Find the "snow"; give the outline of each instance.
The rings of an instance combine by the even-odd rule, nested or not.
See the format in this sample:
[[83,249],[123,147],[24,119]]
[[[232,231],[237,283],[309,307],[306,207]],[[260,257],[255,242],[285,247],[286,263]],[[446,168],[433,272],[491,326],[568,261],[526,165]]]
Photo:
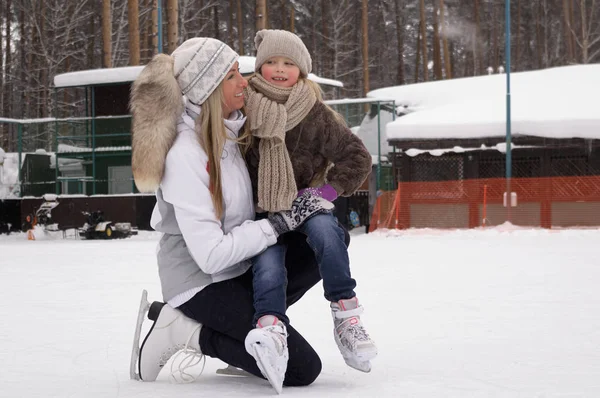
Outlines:
[[[600,352],[599,348],[600,302],[597,250],[600,230],[547,230],[516,228],[506,225],[484,230],[415,230],[354,235],[350,248],[353,275],[358,281],[357,292],[366,309],[362,319],[381,350],[369,375],[346,367],[331,336],[331,317],[319,284],[289,311],[291,320],[322,357],[323,372],[313,385],[303,388],[285,388],[283,394],[290,397],[383,397],[506,398],[600,397]],[[214,373],[223,363],[208,357],[205,371],[194,384],[172,385],[164,372],[154,384],[129,380],[128,367],[136,313],[142,288],[148,289],[150,300],[161,299],[154,254],[159,235],[143,231],[137,237],[114,241],[83,241],[68,239],[27,241],[24,234],[0,235],[1,306],[0,351],[0,390],[5,397],[199,397],[276,396],[266,382],[257,378],[228,378]]]
[[[65,144],[58,144],[58,153],[79,153],[94,152],[93,148],[89,147],[82,147]],[[96,147],[95,152],[103,152],[124,151],[130,151],[132,146],[114,146],[112,147]]]
[[59,74],[54,77],[54,86],[58,88],[80,86],[99,85],[134,81],[141,72],[144,66],[129,66],[127,67],[111,68],[95,69],[78,71]]
[[[0,162],[0,200],[5,199],[14,199],[19,197],[20,189],[18,182],[18,153],[6,153],[0,149],[2,154],[3,162]],[[22,160],[24,159],[24,155],[22,155]]]
[[[59,74],[54,77],[54,86],[58,88],[65,87],[100,85],[114,83],[122,83],[134,81],[141,72],[144,66],[131,66],[127,67],[109,68],[86,70]],[[251,56],[239,56],[239,63],[240,73],[245,74],[249,74],[254,72],[255,57]],[[308,76],[309,79],[321,84],[339,87],[343,87],[343,83],[337,80],[323,78],[311,73]]]
[[[506,132],[506,74],[492,75],[448,80],[392,87],[371,91],[367,96],[375,98],[395,98],[397,107],[407,114],[386,125],[387,139],[426,139],[504,137]],[[600,65],[576,65],[511,74],[511,124],[512,134],[516,134],[553,138],[577,138],[600,139],[600,117],[596,104],[596,87],[600,86]]]

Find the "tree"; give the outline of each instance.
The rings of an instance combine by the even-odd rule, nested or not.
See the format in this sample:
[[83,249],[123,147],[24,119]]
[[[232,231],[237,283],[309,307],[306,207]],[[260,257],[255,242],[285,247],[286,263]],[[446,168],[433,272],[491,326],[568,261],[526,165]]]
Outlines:
[[362,34],[362,49],[363,71],[363,96],[366,96],[369,90],[369,59],[368,24],[368,5],[367,0],[362,0],[362,19],[361,28]]
[[426,29],[425,4],[425,0],[420,0],[420,36],[421,54],[423,66],[423,77],[424,81],[429,81],[428,64],[428,57],[427,42]]
[[112,62],[111,58],[112,50],[112,23],[111,8],[111,4],[110,0],[103,0],[102,5],[103,5],[102,12],[102,26],[103,48],[103,67],[108,68],[112,67]]
[[267,13],[266,4],[266,0],[257,0],[256,3],[256,30],[258,31],[266,28],[266,17]]
[[442,69],[442,60],[440,43],[438,11],[439,11],[438,6],[437,0],[433,0],[433,31],[434,35],[433,40],[433,49],[434,69],[434,73],[437,80],[443,80]]
[[138,0],[128,0],[128,16],[129,38],[129,65],[140,65],[140,43],[139,20],[139,7]]
[[241,0],[237,0],[237,23],[238,39],[237,37],[238,43],[238,53],[243,56],[245,53],[244,49],[243,34],[243,24],[242,5]]
[[167,29],[168,51],[170,54],[177,48],[178,44],[178,4],[177,0],[167,0],[167,18],[168,22]]
[[405,84],[404,63],[404,20],[403,15],[404,7],[404,0],[395,0],[394,4],[395,6],[396,28],[397,50],[398,57],[397,62],[397,84],[401,85]]

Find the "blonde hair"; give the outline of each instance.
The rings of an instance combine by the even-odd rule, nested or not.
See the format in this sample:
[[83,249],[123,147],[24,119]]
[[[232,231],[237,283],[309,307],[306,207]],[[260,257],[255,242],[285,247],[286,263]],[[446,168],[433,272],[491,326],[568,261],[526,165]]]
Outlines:
[[[223,120],[224,115],[222,109],[224,102],[221,84],[207,99],[201,106],[200,121],[199,142],[207,154],[208,158],[208,163],[209,185],[211,197],[217,219],[221,219],[224,212],[224,205],[222,187],[222,180],[220,163],[223,150],[225,143],[228,138]],[[250,130],[246,122],[243,127],[240,135],[236,140],[243,155],[247,151],[251,141]]]
[[323,104],[327,110],[331,112],[335,120],[343,126],[347,127],[347,123],[341,114],[336,111],[328,105],[324,103],[323,96],[323,92],[319,84],[307,78],[300,77],[299,79],[303,79],[308,86],[313,90],[317,98],[317,100]]

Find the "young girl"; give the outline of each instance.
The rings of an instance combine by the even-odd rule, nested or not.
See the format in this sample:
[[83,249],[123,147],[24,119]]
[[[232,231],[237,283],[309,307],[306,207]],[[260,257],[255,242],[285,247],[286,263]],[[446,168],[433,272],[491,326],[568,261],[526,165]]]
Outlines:
[[[311,57],[301,39],[293,33],[280,30],[261,30],[256,34],[255,41],[257,52],[255,68],[256,74],[251,77],[245,90],[247,115],[254,141],[246,156],[255,196],[258,200],[258,209],[269,213],[291,208],[293,200],[306,189],[332,202],[340,195],[350,196],[361,186],[371,170],[371,157],[360,139],[351,133],[340,116],[322,102],[321,91],[317,84],[306,78],[311,69]],[[376,356],[377,350],[359,319],[363,310],[354,291],[357,282],[351,277],[347,247],[344,241],[344,231],[333,214],[314,215],[297,230],[307,235],[307,240],[315,253],[323,281],[325,297],[330,303],[334,324],[334,337],[346,363],[353,368],[366,372],[371,370],[370,360]],[[257,350],[258,342],[265,334],[276,335],[283,347],[279,358],[270,358],[279,373],[284,372],[287,354],[286,327],[289,323],[286,313],[286,274],[283,265],[287,246],[278,242],[253,259],[255,322],[256,328],[249,333],[246,339],[246,349],[260,362],[265,360]]]

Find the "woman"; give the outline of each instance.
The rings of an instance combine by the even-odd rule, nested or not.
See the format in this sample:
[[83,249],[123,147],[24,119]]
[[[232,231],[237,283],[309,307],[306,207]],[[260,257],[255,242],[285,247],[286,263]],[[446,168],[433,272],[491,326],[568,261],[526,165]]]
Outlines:
[[[140,348],[138,361],[139,377],[145,381],[153,381],[169,358],[179,350],[215,357],[258,376],[263,375],[256,362],[245,350],[244,339],[252,327],[253,306],[252,278],[249,259],[275,243],[279,235],[294,230],[311,216],[331,210],[331,203],[309,194],[300,196],[294,203],[292,210],[269,214],[267,219],[252,221],[255,213],[250,180],[242,152],[248,147],[250,136],[241,109],[244,103],[243,90],[248,83],[239,73],[236,53],[222,42],[208,38],[195,38],[186,41],[170,55],[157,55],[144,69],[132,87],[131,106],[133,117],[132,167],[136,184],[141,192],[156,192],[157,202],[151,220],[152,227],[163,233],[157,254],[159,273],[165,304],[154,302],[147,316],[155,322]],[[288,385],[309,385],[320,374],[321,364],[317,354],[294,328],[290,326],[288,341],[290,356],[284,383]],[[294,263],[287,263],[290,282],[287,291],[288,305],[293,304],[320,279],[311,251],[299,237],[292,238],[289,256],[296,256]],[[277,341],[264,342],[274,349],[278,349]]]

